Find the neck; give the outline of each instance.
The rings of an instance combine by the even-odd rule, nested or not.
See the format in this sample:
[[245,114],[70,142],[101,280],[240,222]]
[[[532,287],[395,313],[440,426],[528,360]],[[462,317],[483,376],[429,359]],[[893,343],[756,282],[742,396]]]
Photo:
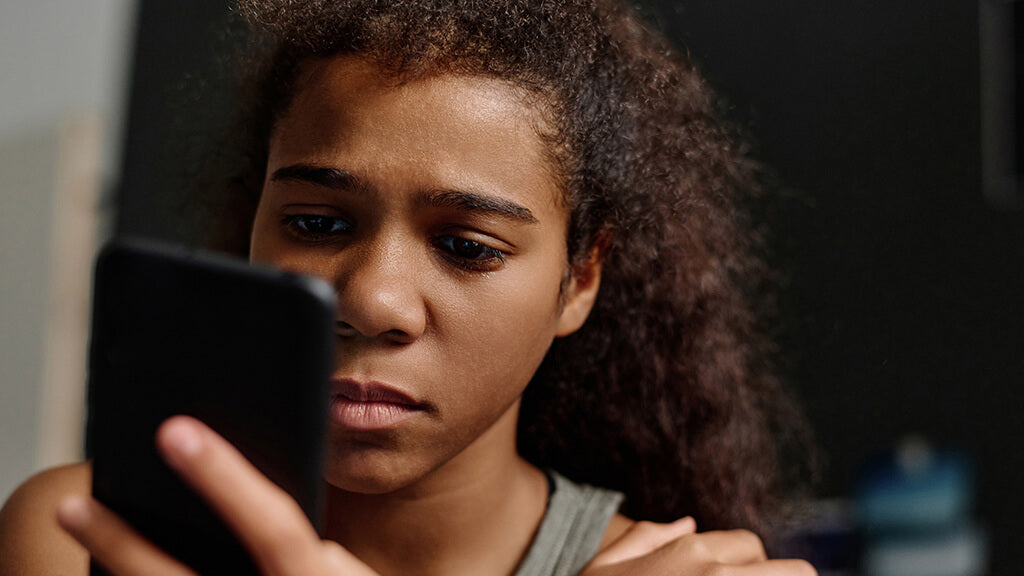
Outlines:
[[454,458],[413,484],[387,494],[359,494],[328,486],[326,537],[338,542],[383,575],[400,574],[435,575],[511,575],[530,546],[544,513],[548,487],[543,473],[520,457],[515,451],[516,405],[485,433]]

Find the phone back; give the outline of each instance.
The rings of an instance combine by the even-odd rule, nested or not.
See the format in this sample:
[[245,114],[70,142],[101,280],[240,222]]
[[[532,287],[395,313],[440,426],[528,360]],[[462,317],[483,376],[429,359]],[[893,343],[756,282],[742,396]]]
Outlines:
[[[256,573],[247,555],[222,523],[160,459],[153,443],[157,426],[171,415],[186,413],[206,423],[233,444],[266,475],[295,498],[318,530],[321,513],[322,467],[328,380],[333,362],[333,292],[320,280],[251,266],[243,262],[123,241],[108,245],[97,260],[90,348],[87,449],[93,461],[93,494],[153,542],[204,575]],[[96,564],[91,573],[105,574]]]

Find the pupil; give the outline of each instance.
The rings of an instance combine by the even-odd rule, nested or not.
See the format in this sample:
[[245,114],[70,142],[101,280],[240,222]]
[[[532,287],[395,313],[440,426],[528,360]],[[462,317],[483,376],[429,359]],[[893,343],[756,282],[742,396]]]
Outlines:
[[331,227],[327,221],[327,219],[323,217],[315,217],[310,220],[307,225],[310,230],[315,233],[322,233],[330,231]]
[[461,256],[467,258],[477,258],[482,255],[484,247],[483,245],[474,241],[465,239],[457,239],[455,243],[456,252]]

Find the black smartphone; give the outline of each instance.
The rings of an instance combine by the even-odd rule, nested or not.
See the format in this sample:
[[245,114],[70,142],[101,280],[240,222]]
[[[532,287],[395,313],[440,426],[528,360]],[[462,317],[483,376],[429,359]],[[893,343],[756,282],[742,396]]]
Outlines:
[[[98,257],[94,280],[93,313],[89,357],[87,448],[93,467],[93,495],[128,521],[144,536],[203,575],[257,573],[248,555],[216,515],[165,465],[155,449],[155,432],[160,423],[174,414],[194,415],[226,438],[267,476],[293,496],[319,531],[321,517],[322,469],[328,384],[333,362],[334,294],[322,280],[257,266],[239,260],[169,248],[150,243],[121,240],[107,245]],[[107,574],[94,562],[90,574]]]

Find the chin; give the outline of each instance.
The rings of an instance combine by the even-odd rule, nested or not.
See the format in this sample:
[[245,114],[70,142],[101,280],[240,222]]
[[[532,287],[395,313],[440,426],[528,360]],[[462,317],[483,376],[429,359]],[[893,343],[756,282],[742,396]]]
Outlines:
[[416,466],[411,457],[397,454],[384,450],[344,447],[332,447],[325,469],[324,478],[327,483],[336,488],[348,492],[371,495],[376,495],[392,493],[407,487],[422,479],[431,469],[427,466]]
[[393,493],[411,484],[397,477],[372,474],[353,474],[350,470],[343,473],[335,471],[328,471],[325,475],[326,482],[331,486],[345,492],[367,495],[380,495]]

